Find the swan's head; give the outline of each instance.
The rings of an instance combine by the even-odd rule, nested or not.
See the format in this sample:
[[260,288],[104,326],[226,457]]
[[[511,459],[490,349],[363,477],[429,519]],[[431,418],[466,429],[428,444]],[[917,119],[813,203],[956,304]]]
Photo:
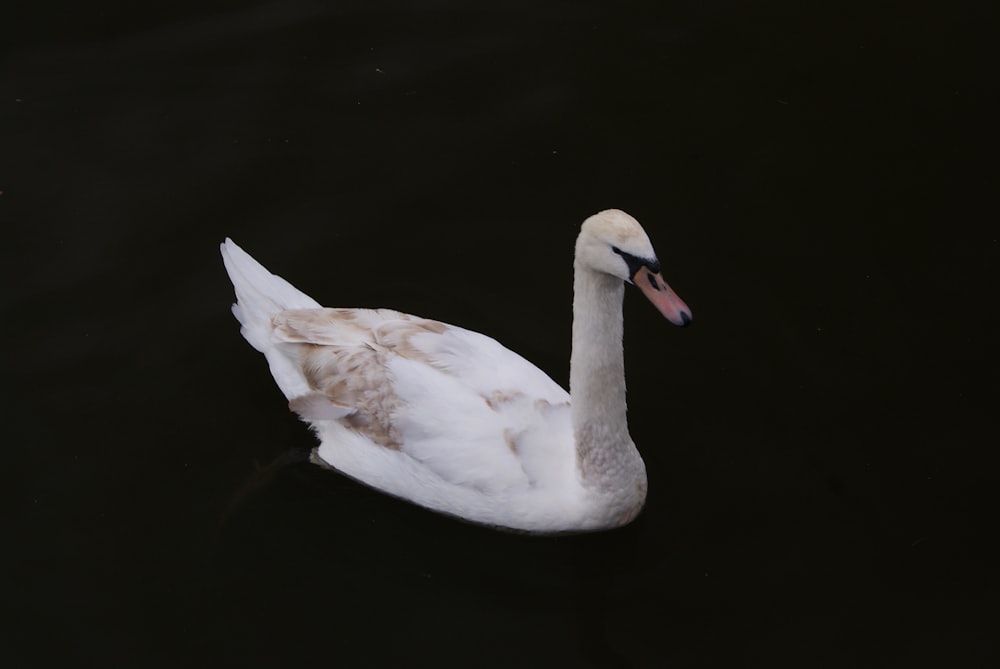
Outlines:
[[660,273],[660,264],[647,235],[638,222],[623,211],[612,209],[593,215],[584,221],[576,246],[576,263],[586,268],[616,277],[626,282],[636,285],[641,291],[668,320],[676,325],[685,326],[692,321],[691,311],[664,281]]

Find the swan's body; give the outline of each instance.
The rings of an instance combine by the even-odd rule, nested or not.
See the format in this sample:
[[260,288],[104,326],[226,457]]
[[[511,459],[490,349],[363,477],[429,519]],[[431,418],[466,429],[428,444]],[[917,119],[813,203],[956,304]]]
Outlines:
[[690,312],[659,277],[659,265],[645,234],[634,218],[612,209],[592,217],[584,223],[576,249],[571,396],[536,367],[487,336],[449,325],[385,309],[327,309],[265,269],[227,238],[221,250],[239,301],[233,308],[247,340],[267,357],[273,376],[295,412],[314,428],[320,439],[312,459],[378,489],[440,512],[488,525],[535,532],[589,531],[615,527],[631,521],[642,507],[646,492],[645,466],[627,431],[622,340],[623,281],[635,280],[666,317],[682,326],[690,321]]

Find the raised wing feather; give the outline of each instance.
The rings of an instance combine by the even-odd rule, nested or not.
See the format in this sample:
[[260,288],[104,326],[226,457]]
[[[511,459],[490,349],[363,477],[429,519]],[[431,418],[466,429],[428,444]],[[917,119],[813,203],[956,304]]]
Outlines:
[[297,358],[312,392],[292,399],[289,406],[309,421],[335,421],[381,447],[405,453],[448,482],[493,492],[536,484],[540,476],[555,474],[553,463],[567,460],[565,450],[572,447],[568,394],[535,366],[488,337],[467,330],[389,310],[347,309],[311,309],[280,311],[271,321],[274,335]]

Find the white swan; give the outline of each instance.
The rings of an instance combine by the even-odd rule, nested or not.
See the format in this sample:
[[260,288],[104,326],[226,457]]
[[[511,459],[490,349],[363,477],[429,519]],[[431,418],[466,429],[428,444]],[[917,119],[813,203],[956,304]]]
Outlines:
[[576,242],[570,395],[536,367],[490,338],[464,329],[386,309],[327,309],[268,271],[228,238],[220,248],[238,300],[232,308],[247,341],[266,356],[273,376],[295,412],[315,430],[321,442],[312,455],[313,462],[333,468],[372,487],[436,511],[486,525],[539,533],[602,530],[629,523],[639,512],[646,496],[646,468],[627,431],[622,336],[623,281],[636,284],[670,322],[686,326],[692,313],[662,279],[656,255],[642,226],[626,213],[610,209],[586,219]]

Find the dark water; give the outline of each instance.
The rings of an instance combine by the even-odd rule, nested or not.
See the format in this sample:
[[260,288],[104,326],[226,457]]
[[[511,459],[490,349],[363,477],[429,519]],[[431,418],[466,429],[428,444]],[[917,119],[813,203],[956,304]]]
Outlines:
[[[997,340],[996,83],[987,6],[837,5],[807,9],[796,3],[425,3],[232,2],[26,6],[5,17],[0,77],[0,144],[5,400],[3,666],[512,666],[730,667],[988,666],[997,629]],[[625,303],[631,429],[650,470],[649,504],[635,525],[608,534],[546,539],[496,533],[436,516],[306,465],[287,466],[247,495],[238,494],[258,464],[312,444],[227,311],[232,295],[216,246],[227,234],[325,305],[393,307],[485,332],[529,358],[565,385],[568,372],[572,241],[583,217],[614,205],[644,222],[674,287],[695,311],[693,328],[672,329],[634,293]]]

